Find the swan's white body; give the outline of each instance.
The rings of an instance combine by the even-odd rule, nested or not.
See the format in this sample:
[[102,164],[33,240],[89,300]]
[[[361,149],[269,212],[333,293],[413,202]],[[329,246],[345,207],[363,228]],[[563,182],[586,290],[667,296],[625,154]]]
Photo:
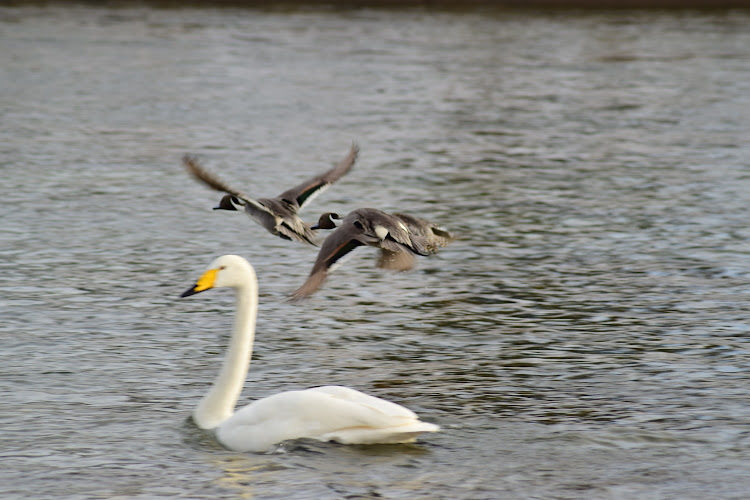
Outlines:
[[283,441],[300,438],[306,438],[350,444],[399,443],[413,442],[420,433],[440,430],[437,425],[420,421],[413,412],[397,404],[342,386],[327,386],[281,393],[256,401],[234,412],[234,408],[242,390],[249,366],[254,338],[258,299],[257,280],[252,266],[241,256],[225,255],[215,260],[194,286],[182,295],[187,296],[215,287],[233,287],[236,291],[237,311],[233,333],[221,371],[193,414],[196,424],[201,428],[214,430],[219,441],[228,448],[237,451],[262,452]]

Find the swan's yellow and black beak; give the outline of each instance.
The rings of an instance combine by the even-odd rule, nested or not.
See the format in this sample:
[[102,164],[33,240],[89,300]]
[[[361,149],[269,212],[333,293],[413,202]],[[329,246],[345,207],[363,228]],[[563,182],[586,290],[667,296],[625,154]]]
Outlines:
[[203,274],[198,280],[195,285],[187,290],[181,294],[181,298],[187,297],[212,288],[214,287],[215,282],[218,269],[211,269],[204,272]]

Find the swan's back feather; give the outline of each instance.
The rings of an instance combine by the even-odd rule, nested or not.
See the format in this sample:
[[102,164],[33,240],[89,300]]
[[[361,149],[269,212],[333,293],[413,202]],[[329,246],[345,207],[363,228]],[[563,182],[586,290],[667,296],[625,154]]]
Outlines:
[[394,403],[362,393],[353,389],[339,386],[326,386],[305,390],[280,393],[254,402],[238,411],[217,429],[217,437],[226,447],[238,451],[265,451],[275,444],[287,440],[302,438],[309,438],[327,441],[334,440],[345,444],[358,443],[362,444],[377,443],[410,442],[419,432],[430,432],[438,430],[437,426],[419,421],[416,415],[410,410]]
[[342,386],[322,386],[307,390],[324,394],[341,401],[346,401],[369,408],[374,411],[393,418],[404,417],[416,419],[417,415],[409,409],[395,403],[373,396],[369,395],[348,387]]

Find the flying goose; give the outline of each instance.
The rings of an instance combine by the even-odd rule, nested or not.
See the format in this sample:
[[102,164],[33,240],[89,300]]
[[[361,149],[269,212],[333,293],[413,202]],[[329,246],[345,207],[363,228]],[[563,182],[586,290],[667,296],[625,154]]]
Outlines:
[[302,221],[297,214],[303,207],[324,190],[348,172],[355,163],[359,150],[357,144],[353,144],[347,156],[331,169],[320,175],[315,176],[273,198],[261,198],[256,200],[229,186],[216,176],[201,166],[195,157],[188,155],[183,156],[183,163],[188,172],[197,180],[215,190],[227,193],[215,209],[243,211],[272,234],[288,240],[293,240],[318,246],[313,242],[314,234],[309,225]]
[[180,296],[185,297],[216,287],[234,288],[237,306],[233,331],[221,370],[208,391],[193,412],[193,421],[202,429],[212,431],[220,443],[231,450],[243,452],[264,452],[283,441],[304,438],[348,444],[411,443],[422,433],[439,431],[439,425],[421,421],[414,412],[398,404],[343,386],[325,386],[277,393],[234,410],[244,384],[252,355],[258,306],[258,289],[255,271],[248,261],[236,255],[225,255],[213,261],[196,283]]
[[351,212],[343,218],[332,212],[322,214],[318,222],[312,229],[336,229],[323,243],[311,272],[304,284],[292,293],[292,300],[300,300],[306,298],[317,290],[340,259],[359,246],[370,246],[380,248],[381,252],[377,265],[382,268],[396,270],[410,270],[415,264],[414,255],[428,255],[436,252],[439,248],[449,243],[454,238],[449,232],[421,218],[399,213],[389,214],[374,208],[360,208]]

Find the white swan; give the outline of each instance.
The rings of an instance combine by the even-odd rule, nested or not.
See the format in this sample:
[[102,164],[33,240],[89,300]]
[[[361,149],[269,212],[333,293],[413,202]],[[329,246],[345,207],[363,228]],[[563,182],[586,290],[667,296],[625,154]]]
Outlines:
[[225,255],[213,261],[194,286],[180,296],[185,297],[216,287],[230,287],[236,290],[237,310],[233,332],[220,373],[193,413],[194,420],[200,428],[215,430],[217,438],[227,448],[237,451],[262,452],[283,441],[300,438],[306,438],[350,444],[399,443],[413,442],[420,433],[439,431],[438,425],[420,421],[413,412],[397,404],[342,386],[327,386],[280,393],[253,402],[235,413],[234,408],[243,387],[249,366],[254,338],[258,299],[257,279],[253,267],[244,258],[234,255]]

